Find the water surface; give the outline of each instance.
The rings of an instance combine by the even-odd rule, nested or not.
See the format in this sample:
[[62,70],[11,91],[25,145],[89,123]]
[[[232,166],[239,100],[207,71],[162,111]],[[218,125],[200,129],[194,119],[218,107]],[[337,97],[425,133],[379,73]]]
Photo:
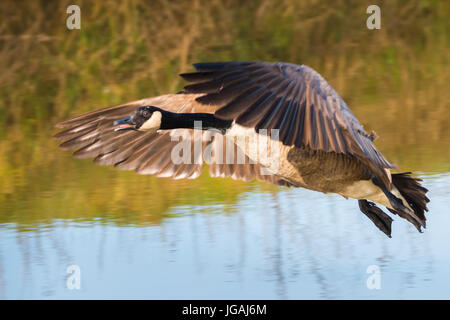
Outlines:
[[[450,184],[450,96],[449,3],[420,1],[407,5],[399,0],[382,6],[382,30],[370,31],[365,28],[365,6],[326,1],[314,2],[284,1],[281,5],[269,0],[231,6],[220,1],[180,1],[176,3],[131,1],[115,2],[81,2],[82,30],[69,32],[62,22],[68,2],[61,1],[50,10],[44,2],[34,1],[29,3],[1,2],[0,11],[9,14],[0,28],[0,123],[4,129],[0,133],[0,299],[148,298],[153,299],[351,299],[450,299],[450,213],[448,207]],[[430,203],[426,230],[419,234],[410,223],[394,216],[392,239],[387,238],[359,210],[357,201],[300,189],[285,188],[258,182],[245,182],[209,177],[207,170],[196,180],[171,180],[95,166],[91,161],[74,159],[68,152],[59,149],[53,137],[55,123],[70,116],[105,106],[179,90],[184,84],[176,75],[190,70],[191,61],[238,60],[285,61],[309,65],[319,71],[342,96],[368,131],[375,130],[380,137],[376,144],[386,157],[405,171],[415,171],[429,190]],[[77,265],[81,272],[81,288],[72,290],[67,287],[67,267]],[[376,266],[380,269],[381,288],[372,290],[367,287],[368,266]]]

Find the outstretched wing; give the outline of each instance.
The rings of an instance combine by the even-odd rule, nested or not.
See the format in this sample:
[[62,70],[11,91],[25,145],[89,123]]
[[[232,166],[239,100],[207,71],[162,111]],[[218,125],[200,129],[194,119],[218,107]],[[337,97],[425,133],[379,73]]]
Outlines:
[[[124,131],[114,131],[113,122],[130,114],[139,106],[148,105],[153,105],[172,112],[214,112],[215,108],[205,107],[194,100],[200,95],[187,95],[180,94],[162,96],[140,100],[116,106],[101,109],[75,117],[57,124],[57,127],[65,129],[54,136],[58,139],[64,140],[60,146],[65,149],[76,149],[74,156],[78,158],[94,158],[94,162],[101,165],[114,165],[117,169],[133,170],[141,174],[151,174],[161,177],[171,177],[175,179],[186,178],[196,178],[201,174],[203,165],[205,162],[203,150],[209,146],[211,153],[209,170],[212,177],[231,177],[235,179],[248,181],[255,178],[259,180],[281,185],[290,185],[289,183],[274,175],[263,175],[262,168],[259,164],[254,164],[246,157],[244,163],[240,164],[235,161],[226,161],[218,156],[225,153],[227,149],[220,149],[223,143],[223,148],[227,147],[222,135],[208,131],[195,134],[191,129],[163,130],[156,132]],[[185,144],[186,149],[190,151],[184,159],[183,150],[178,156],[184,161],[172,161],[172,151],[180,142]],[[197,142],[201,145],[200,154],[194,147]],[[233,143],[232,148],[237,148]]]
[[342,99],[320,74],[308,67],[285,63],[247,62],[194,63],[197,72],[180,75],[186,80],[195,83],[184,88],[184,93],[204,93],[196,100],[202,104],[217,106],[215,114],[220,119],[233,120],[244,127],[253,127],[257,130],[262,129],[279,129],[279,138],[286,146],[308,147],[314,150],[340,153],[355,157],[360,161],[387,186],[391,187],[390,178],[386,170],[396,166],[386,160],[373,144],[372,137],[365,132],[362,126]]

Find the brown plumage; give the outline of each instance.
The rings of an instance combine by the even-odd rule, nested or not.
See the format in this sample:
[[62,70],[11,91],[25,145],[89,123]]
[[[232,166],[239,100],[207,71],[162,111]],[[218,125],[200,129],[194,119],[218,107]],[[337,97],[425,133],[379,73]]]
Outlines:
[[235,120],[237,124],[247,127],[253,127],[257,130],[276,128],[280,129],[280,140],[286,145],[301,148],[306,146],[312,149],[352,155],[363,163],[381,180],[390,188],[390,180],[385,169],[396,168],[394,164],[388,162],[372,143],[372,137],[364,131],[362,126],[342,99],[319,73],[308,67],[284,63],[244,62],[233,63],[202,63],[194,65],[199,72],[181,75],[185,80],[197,82],[193,85],[186,86],[184,90],[188,93],[208,93],[197,99],[199,102],[220,107],[215,112],[217,118]]
[[[260,180],[281,185],[302,187],[323,192],[332,192],[360,200],[360,208],[379,227],[388,221],[373,204],[362,202],[368,200],[384,205],[393,212],[413,223],[416,227],[425,226],[426,190],[407,174],[391,175],[390,169],[397,167],[384,158],[374,145],[375,133],[368,134],[342,99],[319,73],[308,67],[284,63],[246,62],[195,63],[196,72],[180,75],[186,80],[193,83],[185,87],[183,92],[145,99],[98,110],[61,122],[57,126],[63,130],[55,136],[64,141],[60,147],[67,149],[77,149],[73,155],[80,158],[94,158],[94,162],[101,165],[113,165],[118,169],[133,170],[137,173],[176,178],[195,178],[201,173],[203,164],[208,161],[211,177],[230,177],[247,181],[256,178]],[[231,123],[229,127],[219,128],[220,132],[202,131],[173,126],[166,130],[150,131],[116,131],[113,122],[136,112],[142,106],[149,106],[160,111],[159,126],[164,122],[179,121],[179,115],[191,118],[217,119],[210,123],[221,124]],[[270,161],[256,159],[252,145],[238,143],[231,135],[258,135],[260,129],[279,129],[280,167],[275,169]],[[172,151],[181,140],[190,144],[189,163],[174,163],[171,157]],[[210,147],[211,157],[205,160],[193,147],[198,140],[203,150]],[[233,150],[232,162],[222,163],[221,151],[223,147],[223,155]],[[237,163],[237,152],[244,153],[245,163]],[[390,235],[390,225],[381,231]],[[264,167],[271,174],[261,174]]]
[[[204,161],[203,157],[199,157],[195,164],[193,151],[191,153],[191,159],[188,164],[175,164],[170,161],[172,148],[180,142],[172,139],[175,130],[168,131],[150,132],[130,131],[118,132],[114,131],[113,121],[126,116],[139,106],[154,105],[166,110],[174,112],[200,112],[213,111],[214,107],[202,105],[194,100],[202,95],[196,94],[173,94],[140,100],[116,106],[101,109],[58,123],[56,127],[65,129],[54,136],[58,139],[65,141],[59,145],[64,149],[77,149],[73,155],[78,158],[94,158],[95,163],[101,165],[114,165],[117,169],[134,170],[140,174],[152,174],[159,177],[171,177],[175,179],[186,178],[196,178],[201,174]],[[218,139],[213,139],[219,133],[203,132],[200,137],[208,141],[201,143],[204,150],[208,144],[212,144],[212,156],[209,168],[211,177],[231,177],[239,180],[250,181],[256,178],[259,180],[280,185],[289,185],[289,183],[273,175],[262,175],[260,164],[251,164],[247,156],[243,164],[229,163],[221,163],[215,156],[217,155],[216,148]],[[177,135],[181,136],[180,140],[187,140],[191,145],[191,151],[194,147],[194,137],[194,129],[177,129]],[[222,153],[226,153],[226,143]],[[207,135],[212,135],[209,140]]]

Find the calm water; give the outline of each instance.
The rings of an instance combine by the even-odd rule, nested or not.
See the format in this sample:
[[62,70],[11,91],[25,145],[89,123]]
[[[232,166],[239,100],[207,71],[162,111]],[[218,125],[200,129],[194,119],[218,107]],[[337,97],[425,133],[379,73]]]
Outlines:
[[[87,179],[97,193],[90,197],[101,197],[95,216],[88,219],[82,211],[70,219],[70,208],[76,205],[78,194],[61,195],[59,191],[78,189],[77,182],[58,179],[57,183],[49,187],[44,180],[40,190],[29,190],[23,200],[7,203],[1,214],[10,221],[0,224],[0,298],[17,298],[208,298],[314,299],[353,298],[450,298],[450,252],[448,248],[450,221],[450,214],[448,209],[450,174],[423,174],[425,186],[431,190],[429,195],[431,199],[428,227],[421,235],[409,224],[395,217],[392,240],[379,232],[365,216],[359,212],[357,202],[301,189],[275,188],[268,191],[264,184],[250,183],[230,201],[217,199],[218,192],[195,186],[186,181],[177,181],[180,190],[175,190],[179,203],[165,209],[160,221],[152,222],[158,212],[151,199],[151,195],[169,181],[146,176],[140,177],[153,183],[139,189],[143,195],[140,212],[135,213],[119,205],[114,192],[114,180],[119,178],[111,168],[94,167],[89,161],[79,161],[79,180]],[[378,265],[381,271],[381,290],[369,290],[366,285],[369,265]],[[66,283],[69,276],[66,269],[71,265],[79,266],[81,273],[81,290],[69,290]],[[112,185],[96,184],[95,171],[114,176],[107,181]],[[116,203],[112,207],[101,209],[107,201]],[[208,182],[224,181],[201,177]],[[190,188],[197,194],[193,200]],[[39,219],[33,221],[33,215],[40,215]],[[235,183],[238,190],[243,184]],[[132,197],[133,191],[125,197]],[[109,199],[104,194],[112,194]]]
[[[392,299],[425,298],[450,299],[450,89],[450,8],[448,2],[416,2],[392,1],[382,6],[382,30],[369,30],[364,26],[367,16],[364,2],[308,1],[285,0],[281,4],[271,0],[251,1],[233,7],[222,1],[202,1],[153,2],[134,0],[98,2],[80,1],[82,15],[81,30],[68,31],[64,22],[68,0],[48,7],[44,1],[0,2],[0,12],[6,13],[0,31],[0,132],[0,299],[162,298],[253,299]],[[176,74],[191,71],[190,62],[239,59],[250,60],[285,61],[308,65],[319,71],[342,96],[368,131],[375,130],[380,137],[376,144],[386,157],[406,171],[415,171],[429,190],[428,228],[420,235],[410,223],[394,216],[392,239],[387,238],[359,210],[357,201],[300,189],[281,188],[258,182],[245,183],[228,179],[211,179],[206,171],[199,179],[173,181],[95,166],[88,160],[73,159],[69,152],[58,149],[53,125],[62,119],[101,107],[179,90],[183,85]],[[80,268],[81,289],[70,290],[67,285],[69,265]],[[381,289],[370,290],[367,285],[369,266],[379,267]]]

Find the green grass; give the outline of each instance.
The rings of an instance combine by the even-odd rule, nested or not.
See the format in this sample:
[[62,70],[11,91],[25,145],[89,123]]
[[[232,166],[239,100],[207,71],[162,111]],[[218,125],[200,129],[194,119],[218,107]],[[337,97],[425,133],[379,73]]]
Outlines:
[[[450,1],[384,1],[381,5],[382,19],[381,30],[367,30],[366,25],[368,1],[299,1],[295,0],[229,1],[218,0],[146,1],[133,0],[117,1],[75,1],[81,8],[81,30],[67,30],[65,23],[67,6],[74,1],[0,1],[0,10],[5,18],[0,23],[0,122],[0,132],[0,221],[36,221],[36,217],[55,217],[61,214],[48,211],[53,207],[62,207],[69,198],[74,198],[67,216],[78,217],[81,211],[86,218],[102,213],[121,215],[120,204],[133,197],[130,211],[142,213],[138,217],[158,224],[172,204],[205,203],[206,199],[196,197],[196,190],[205,186],[218,191],[212,202],[233,203],[240,193],[254,186],[226,179],[211,179],[205,175],[195,182],[182,182],[138,176],[131,173],[117,172],[110,168],[98,168],[86,161],[75,160],[55,146],[59,143],[52,139],[53,125],[62,119],[98,108],[150,96],[179,91],[184,84],[176,74],[192,70],[190,64],[198,61],[243,60],[284,61],[309,65],[319,71],[341,95],[368,130],[374,129],[381,137],[376,143],[385,156],[405,169],[426,172],[441,172],[449,170],[450,156],[449,128],[450,110]],[[135,194],[136,189],[130,188],[130,181],[137,186],[157,183],[160,191],[152,196]],[[37,209],[27,213],[23,205],[30,193],[41,195],[32,206]],[[75,181],[70,190],[58,190],[58,181]],[[153,212],[147,217],[144,209],[150,200]],[[114,180],[114,194],[108,194],[109,186]],[[47,192],[55,192],[56,198],[46,198]],[[92,177],[101,185],[91,186]],[[96,190],[101,194],[97,197],[90,197]],[[277,188],[259,184],[273,191]],[[111,195],[114,201],[105,201]]]

